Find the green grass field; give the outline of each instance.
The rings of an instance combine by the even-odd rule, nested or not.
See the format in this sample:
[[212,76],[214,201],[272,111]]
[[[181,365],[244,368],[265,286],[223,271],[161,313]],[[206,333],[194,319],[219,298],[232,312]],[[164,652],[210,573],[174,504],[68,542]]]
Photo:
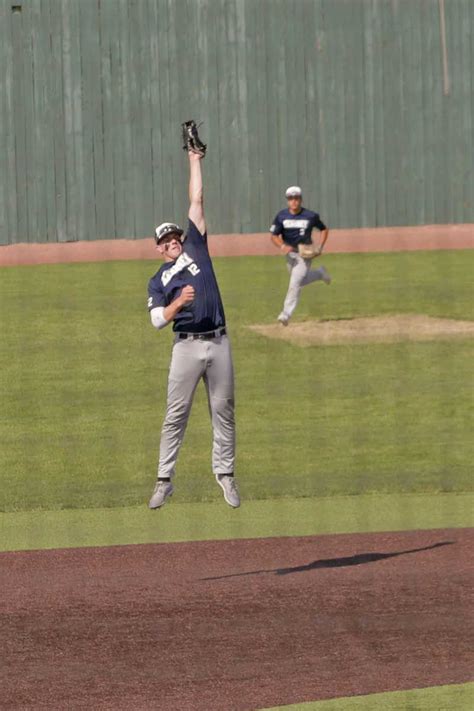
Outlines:
[[[472,340],[300,348],[285,342],[271,341],[248,330],[248,324],[275,320],[287,286],[287,272],[280,258],[251,257],[215,260],[233,345],[236,373],[238,444],[238,472],[244,499],[268,499],[378,493],[462,492],[472,490],[472,361],[474,348]],[[150,325],[146,307],[146,284],[156,266],[151,262],[120,262],[3,268],[0,286],[2,321],[1,358],[1,467],[0,511],[134,506],[146,502],[154,482],[171,344],[171,329],[158,334]],[[473,320],[472,251],[328,256],[323,261],[335,278],[332,286],[313,285],[304,290],[296,319],[335,318],[396,313],[415,313]],[[211,431],[203,387],[199,388],[179,462],[175,503],[219,500],[221,494],[210,474]]]
[[472,711],[474,704],[474,683],[443,686],[438,687],[377,694],[366,696],[333,699],[325,701],[313,702],[277,707],[265,711]]

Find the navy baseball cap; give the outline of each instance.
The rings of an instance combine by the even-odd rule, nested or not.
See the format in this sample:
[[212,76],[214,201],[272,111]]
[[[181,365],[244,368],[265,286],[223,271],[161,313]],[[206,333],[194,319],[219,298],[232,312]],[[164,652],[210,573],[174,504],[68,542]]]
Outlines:
[[[155,230],[155,241],[157,245],[162,239],[170,234],[175,233],[181,238],[183,231],[177,224],[169,222],[165,222],[157,226]],[[182,241],[182,239],[179,240]]]

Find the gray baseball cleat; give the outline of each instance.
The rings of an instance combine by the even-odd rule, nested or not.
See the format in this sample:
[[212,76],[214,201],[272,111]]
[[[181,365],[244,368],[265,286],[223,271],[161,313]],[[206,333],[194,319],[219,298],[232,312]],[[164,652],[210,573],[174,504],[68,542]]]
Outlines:
[[216,474],[216,480],[222,489],[224,494],[224,499],[228,505],[234,508],[238,508],[240,505],[240,498],[236,482],[234,476]]
[[328,285],[331,284],[332,279],[330,275],[324,266],[321,266],[320,269],[324,283]]
[[162,481],[158,480],[154,488],[153,493],[148,505],[149,509],[157,509],[163,506],[168,498],[173,495],[174,487],[170,481]]
[[288,316],[283,312],[281,312],[277,318],[277,319],[283,326],[287,326],[289,321],[289,316]]

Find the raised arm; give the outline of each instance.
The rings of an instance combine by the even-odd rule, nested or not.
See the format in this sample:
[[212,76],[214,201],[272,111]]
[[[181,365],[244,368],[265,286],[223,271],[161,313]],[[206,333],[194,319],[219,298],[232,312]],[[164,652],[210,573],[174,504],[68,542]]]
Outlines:
[[206,231],[206,227],[204,215],[203,200],[203,187],[201,165],[202,156],[190,151],[188,152],[190,168],[189,195],[190,204],[188,216],[196,226],[200,233],[204,235]]

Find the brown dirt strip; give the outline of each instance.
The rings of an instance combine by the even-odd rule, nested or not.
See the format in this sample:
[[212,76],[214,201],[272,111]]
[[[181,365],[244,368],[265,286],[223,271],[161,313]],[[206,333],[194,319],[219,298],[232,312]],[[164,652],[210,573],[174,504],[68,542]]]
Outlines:
[[256,324],[249,326],[251,330],[269,338],[287,341],[302,347],[316,345],[366,343],[395,343],[403,341],[424,341],[459,338],[474,338],[474,321],[469,321],[431,317],[419,314],[401,314],[375,317],[311,320],[291,323],[283,329],[281,324]]
[[133,709],[242,711],[309,700],[464,682],[474,679],[473,598],[474,528],[414,532],[126,546],[122,547],[5,553],[0,555],[2,648],[0,703],[1,709]]
[[[456,224],[454,225],[427,225],[411,227],[390,227],[332,230],[324,253],[379,252],[425,250],[474,249],[474,224]],[[61,243],[21,244],[0,246],[0,266],[9,266],[29,264],[123,260],[156,260],[157,255],[152,238],[135,240],[117,239]],[[212,256],[278,255],[279,253],[270,242],[269,233],[255,233],[253,234],[230,234],[209,236],[210,251]]]

